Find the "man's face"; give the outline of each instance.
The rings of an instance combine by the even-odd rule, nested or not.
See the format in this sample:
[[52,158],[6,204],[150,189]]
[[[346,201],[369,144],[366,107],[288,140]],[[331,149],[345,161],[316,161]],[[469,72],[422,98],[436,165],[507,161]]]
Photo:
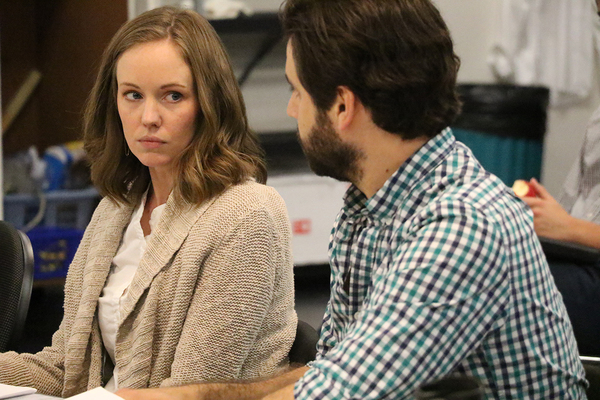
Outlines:
[[317,109],[312,99],[299,80],[293,56],[291,41],[289,41],[287,47],[286,70],[286,77],[291,86],[292,94],[288,103],[287,114],[298,121],[298,137],[304,153],[313,172],[320,176],[328,176],[338,180],[356,183],[362,174],[357,161],[361,158],[361,153],[354,145],[344,142],[336,131],[326,111]]

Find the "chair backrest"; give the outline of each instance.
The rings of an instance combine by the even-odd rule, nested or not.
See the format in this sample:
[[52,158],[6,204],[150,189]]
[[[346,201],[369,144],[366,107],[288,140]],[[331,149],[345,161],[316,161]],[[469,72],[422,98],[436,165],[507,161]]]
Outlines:
[[296,335],[296,337],[289,353],[289,359],[291,363],[296,363],[305,364],[315,359],[317,352],[316,347],[319,337],[318,333],[311,325],[304,321],[298,320]]
[[600,400],[600,358],[596,357],[581,357],[584,368],[585,369],[586,377],[589,383],[586,393],[589,400]]
[[423,400],[427,399],[434,400],[450,399],[461,400],[480,400],[484,398],[484,388],[480,380],[476,377],[464,375],[455,375],[453,374],[424,384],[417,388],[414,394],[415,400]]
[[19,231],[10,224],[4,221],[0,221],[0,352],[4,352],[11,347],[11,343],[17,340],[21,335],[29,306],[33,281],[33,252],[30,241],[24,233]]

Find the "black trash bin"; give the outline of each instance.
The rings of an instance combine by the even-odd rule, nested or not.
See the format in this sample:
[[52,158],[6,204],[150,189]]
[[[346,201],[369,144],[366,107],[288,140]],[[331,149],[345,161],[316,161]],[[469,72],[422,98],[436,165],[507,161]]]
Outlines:
[[515,179],[529,179],[533,177],[539,180],[541,173],[543,142],[546,129],[547,109],[549,102],[549,88],[535,86],[519,86],[504,84],[460,84],[458,89],[463,105],[463,111],[452,125],[453,131],[457,139],[470,147],[475,156],[488,171],[496,175],[511,187]]

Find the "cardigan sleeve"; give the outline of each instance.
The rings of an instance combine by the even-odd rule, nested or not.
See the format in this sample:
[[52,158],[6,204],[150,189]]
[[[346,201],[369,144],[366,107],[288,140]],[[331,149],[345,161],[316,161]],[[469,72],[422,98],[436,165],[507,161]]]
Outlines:
[[59,327],[52,337],[52,344],[35,354],[10,352],[0,354],[0,383],[13,385],[34,387],[41,393],[59,397],[62,393],[64,382],[64,365],[66,344],[68,339],[68,332],[72,325],[81,291],[83,271],[91,242],[91,235],[97,221],[93,220],[86,230],[69,269],[65,287],[64,315]]
[[184,325],[169,378],[162,382],[163,387],[198,382],[249,379],[271,374],[287,365],[287,355],[295,333],[296,318],[293,302],[293,268],[291,256],[289,226],[286,215],[280,217],[265,209],[258,209],[248,213],[229,231],[204,263]]

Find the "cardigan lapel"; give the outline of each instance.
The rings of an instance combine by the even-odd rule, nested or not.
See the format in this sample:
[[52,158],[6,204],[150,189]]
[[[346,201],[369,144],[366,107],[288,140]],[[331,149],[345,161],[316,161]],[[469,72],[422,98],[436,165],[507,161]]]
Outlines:
[[111,268],[112,260],[118,249],[125,227],[129,223],[133,209],[133,207],[117,205],[105,198],[103,202],[109,203],[99,210],[104,217],[92,228],[89,250],[86,258],[81,286],[81,297],[66,351],[65,362],[65,390],[73,389],[82,383],[76,381],[83,376],[79,373],[86,363],[85,358],[90,356],[88,344],[93,330],[98,330],[98,325],[93,323],[96,313],[98,301]]
[[82,302],[89,302],[90,311],[95,312],[95,308],[102,291],[111,268],[113,258],[116,254],[121,242],[125,228],[129,224],[134,207],[115,205],[112,203],[106,211],[109,217],[98,223],[97,229],[92,238],[92,243],[84,272],[82,294]]
[[151,284],[154,278],[163,268],[169,264],[172,258],[182,245],[190,230],[214,201],[214,198],[199,205],[192,204],[185,202],[177,203],[170,195],[160,220],[148,243],[128,291],[128,295],[123,300],[119,326],[128,317],[145,291]]

